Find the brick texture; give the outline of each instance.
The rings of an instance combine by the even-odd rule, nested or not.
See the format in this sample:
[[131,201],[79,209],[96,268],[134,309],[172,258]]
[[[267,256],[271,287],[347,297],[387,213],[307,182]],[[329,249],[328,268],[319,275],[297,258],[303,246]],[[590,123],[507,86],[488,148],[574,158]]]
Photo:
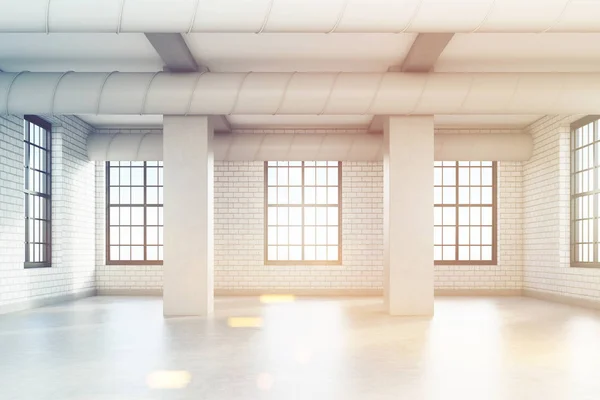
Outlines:
[[523,198],[524,220],[523,234],[524,242],[524,268],[523,289],[591,301],[600,301],[600,268],[570,268],[570,124],[581,117],[548,116],[528,127],[534,138],[534,156],[523,165]]
[[0,306],[84,292],[95,289],[94,224],[93,212],[94,208],[94,165],[86,159],[86,138],[93,128],[76,117],[45,117],[52,125],[52,209],[53,227],[52,267],[41,269],[24,269],[24,246],[25,224],[24,220],[23,119],[15,116],[0,117]]

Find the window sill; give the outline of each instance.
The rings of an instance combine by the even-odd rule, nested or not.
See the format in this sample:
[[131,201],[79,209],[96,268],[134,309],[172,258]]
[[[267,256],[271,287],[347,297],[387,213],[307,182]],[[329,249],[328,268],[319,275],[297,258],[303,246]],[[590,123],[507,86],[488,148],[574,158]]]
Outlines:
[[435,261],[434,264],[436,266],[497,266],[499,262],[495,261]]
[[47,268],[51,268],[51,263],[39,263],[33,262],[35,263],[29,262],[25,262],[24,264],[24,268],[27,269],[32,269]]
[[105,265],[126,266],[139,266],[158,265],[163,265],[163,261],[107,261],[106,260]]
[[265,262],[263,266],[274,267],[337,267],[343,267],[342,262],[336,262],[338,261],[334,262]]
[[589,264],[591,265],[585,264],[572,264],[571,263],[570,268],[585,269],[600,269],[600,264]]

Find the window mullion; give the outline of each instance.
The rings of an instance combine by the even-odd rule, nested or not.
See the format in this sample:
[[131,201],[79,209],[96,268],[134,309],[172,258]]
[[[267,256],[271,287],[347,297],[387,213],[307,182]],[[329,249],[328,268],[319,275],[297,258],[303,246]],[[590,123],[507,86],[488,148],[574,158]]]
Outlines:
[[301,260],[305,262],[305,199],[304,195],[305,189],[305,162],[301,162],[301,205],[302,203],[301,210],[301,237],[302,235],[301,242]]
[[598,157],[598,153],[596,150],[596,131],[598,127],[598,120],[592,124],[592,149],[594,156],[594,160],[592,178],[594,181],[592,185],[595,193],[593,199],[593,203],[592,207],[594,207],[591,214],[593,218],[594,240],[593,245],[594,263],[598,263],[598,217],[600,217],[598,214],[598,196],[600,196],[598,193],[598,164],[599,166]]
[[[455,261],[459,260],[459,212],[459,164],[457,160],[455,163],[456,176],[455,174],[455,235]],[[443,225],[443,213],[442,215],[442,227]],[[443,253],[443,247],[442,250]],[[443,260],[443,255],[442,258]]]
[[143,205],[142,209],[143,215],[143,257],[144,261],[148,261],[147,254],[147,200],[146,196],[147,190],[147,162],[143,162]]

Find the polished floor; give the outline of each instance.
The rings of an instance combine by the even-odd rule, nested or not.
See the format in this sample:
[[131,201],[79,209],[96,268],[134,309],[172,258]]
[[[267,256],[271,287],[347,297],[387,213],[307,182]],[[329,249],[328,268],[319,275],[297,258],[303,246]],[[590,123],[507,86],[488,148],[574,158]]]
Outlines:
[[157,298],[95,297],[72,303],[0,316],[0,400],[109,400],[192,399],[239,400],[260,399],[301,400],[460,399],[493,400],[499,399],[600,400],[600,312],[523,298],[440,298],[436,300],[436,315],[432,318],[389,317],[384,313],[381,300],[376,298],[314,299],[262,298],[225,298],[217,298],[215,315],[209,319],[194,318],[162,319],[162,301]]

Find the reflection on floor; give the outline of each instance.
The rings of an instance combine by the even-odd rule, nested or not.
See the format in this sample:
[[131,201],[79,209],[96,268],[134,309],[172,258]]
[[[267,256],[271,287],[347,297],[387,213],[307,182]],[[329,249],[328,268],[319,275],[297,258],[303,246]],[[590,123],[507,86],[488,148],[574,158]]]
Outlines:
[[384,313],[381,298],[295,299],[289,297],[278,298],[217,298],[215,315],[209,319],[194,318],[162,319],[162,301],[158,298],[99,297],[0,317],[0,399],[5,400],[94,400],[205,399],[228,400],[267,399],[290,400],[442,399],[511,400],[600,399],[600,312],[521,298],[438,298],[433,319],[390,317]]

